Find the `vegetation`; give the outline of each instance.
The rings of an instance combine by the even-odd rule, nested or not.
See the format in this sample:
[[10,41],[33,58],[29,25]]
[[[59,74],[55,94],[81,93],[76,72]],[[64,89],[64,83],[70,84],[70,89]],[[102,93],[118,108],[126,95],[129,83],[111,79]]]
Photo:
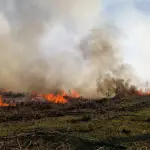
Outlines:
[[0,149],[13,150],[11,149],[18,150],[74,150],[119,150],[128,149],[126,150],[150,149],[150,96],[131,96],[124,98],[109,98],[96,100],[92,100],[88,101],[80,99],[75,99],[70,102],[66,104],[56,104],[52,103],[44,104],[31,104],[33,103],[19,104],[14,107],[4,107],[0,108]]

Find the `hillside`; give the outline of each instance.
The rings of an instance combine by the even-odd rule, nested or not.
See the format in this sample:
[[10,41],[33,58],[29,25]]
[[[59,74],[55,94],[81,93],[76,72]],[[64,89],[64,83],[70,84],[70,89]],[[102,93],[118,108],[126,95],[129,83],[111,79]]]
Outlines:
[[120,97],[92,100],[86,100],[81,98],[75,99],[69,99],[70,102],[65,104],[43,103],[36,103],[30,102],[17,104],[16,106],[2,107],[0,109],[0,149],[5,150],[19,149],[20,150],[89,150],[100,150],[104,149],[109,150],[133,149],[144,148],[142,149],[150,148],[150,96],[131,96],[124,98],[118,98]]

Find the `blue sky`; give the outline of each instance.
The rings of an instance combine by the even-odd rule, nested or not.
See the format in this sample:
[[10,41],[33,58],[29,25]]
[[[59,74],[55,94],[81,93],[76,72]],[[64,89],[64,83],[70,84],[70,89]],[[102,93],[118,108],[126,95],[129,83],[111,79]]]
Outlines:
[[106,13],[110,13],[113,14],[118,12],[116,11],[120,8],[122,8],[128,6],[136,7],[136,8],[144,13],[145,13],[145,14],[150,12],[150,1],[148,0],[112,0],[114,1],[107,0],[103,0],[104,11],[105,9]]
[[150,79],[150,71],[149,67],[150,61],[150,0],[112,0],[114,1],[107,0],[103,0],[103,12],[106,18],[112,23],[116,25],[123,34],[122,38],[121,36],[119,42],[121,45],[121,49],[124,54],[124,58],[125,62],[132,64],[132,65],[136,70],[138,75],[142,77],[143,77],[144,81],[146,79]]

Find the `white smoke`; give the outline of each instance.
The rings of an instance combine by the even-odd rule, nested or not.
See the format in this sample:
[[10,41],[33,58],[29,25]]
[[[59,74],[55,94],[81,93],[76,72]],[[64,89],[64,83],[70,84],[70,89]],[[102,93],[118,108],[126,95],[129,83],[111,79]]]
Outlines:
[[6,19],[3,13],[0,13],[0,30],[1,28],[0,32],[0,36],[7,35],[10,33],[10,28],[9,24]]
[[138,10],[137,5],[140,9],[140,6],[144,5],[146,9],[146,4],[148,7],[148,1],[144,0],[143,1],[139,1],[133,0],[132,2],[126,1],[125,4],[127,5],[117,4],[117,1],[115,1],[116,10],[114,14],[115,14],[114,21],[115,19],[116,24],[123,34],[123,35],[120,39],[121,49],[123,52],[125,62],[126,62],[132,65],[132,66],[135,70],[137,76],[139,76],[140,80],[136,84],[140,86],[145,86],[146,81],[150,81],[150,74],[149,76],[150,70],[148,66],[150,62],[150,46],[149,42],[150,36],[150,13],[148,12],[144,12],[144,8],[143,7],[143,11],[139,9]]
[[4,9],[5,16],[6,18],[0,20],[1,21],[9,25],[4,25],[7,29],[2,29],[10,32],[4,32],[0,42],[0,47],[2,55],[0,57],[0,86],[14,90],[25,91],[37,90],[42,91],[51,90],[55,91],[59,89],[69,90],[70,88],[79,89],[82,94],[89,95],[97,93],[97,79],[102,80],[108,72],[109,73],[116,77],[122,77],[126,79],[130,76],[130,70],[127,74],[128,69],[124,65],[121,59],[117,39],[112,31],[107,27],[104,28],[105,23],[101,14],[101,5],[99,0],[77,0],[73,2],[69,0],[33,0],[32,2],[28,0],[14,0],[13,4],[8,3],[10,9]]

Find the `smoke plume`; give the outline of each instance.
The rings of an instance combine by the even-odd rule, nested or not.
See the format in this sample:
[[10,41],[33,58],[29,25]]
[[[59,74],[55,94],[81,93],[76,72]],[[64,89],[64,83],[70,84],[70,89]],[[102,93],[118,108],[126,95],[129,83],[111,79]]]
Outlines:
[[149,42],[150,28],[150,11],[149,7],[150,5],[150,1],[144,0],[143,1],[137,0],[127,0],[123,1],[113,0],[115,1],[111,2],[108,0],[104,0],[105,2],[105,13],[111,22],[113,22],[119,29],[122,33],[119,40],[121,47],[120,49],[122,50],[124,58],[124,61],[130,64],[132,64],[132,66],[136,71],[136,76],[139,76],[140,80],[138,80],[138,86],[143,88],[143,89],[147,88],[146,83],[146,81],[150,82],[150,78],[149,75],[150,71],[147,65],[150,63],[150,55],[149,50],[150,46]]
[[[0,49],[1,53],[0,58],[0,87],[8,88],[14,91],[30,91],[34,90],[42,92],[48,91],[52,91],[54,92],[61,89],[68,90],[72,88],[78,90],[85,96],[98,94],[103,96],[104,92],[102,91],[107,89],[111,85],[104,84],[103,80],[108,75],[114,78],[122,78],[126,80],[131,76],[132,72],[127,65],[124,64],[122,59],[117,40],[117,31],[114,32],[113,29],[106,25],[101,14],[101,3],[97,0],[78,0],[74,1],[66,0],[32,0],[32,2],[28,0],[13,0],[10,4],[9,0],[5,0],[5,4],[0,0],[4,7],[0,14]],[[111,86],[114,87],[114,82],[112,82]],[[99,90],[103,86],[103,90]]]

